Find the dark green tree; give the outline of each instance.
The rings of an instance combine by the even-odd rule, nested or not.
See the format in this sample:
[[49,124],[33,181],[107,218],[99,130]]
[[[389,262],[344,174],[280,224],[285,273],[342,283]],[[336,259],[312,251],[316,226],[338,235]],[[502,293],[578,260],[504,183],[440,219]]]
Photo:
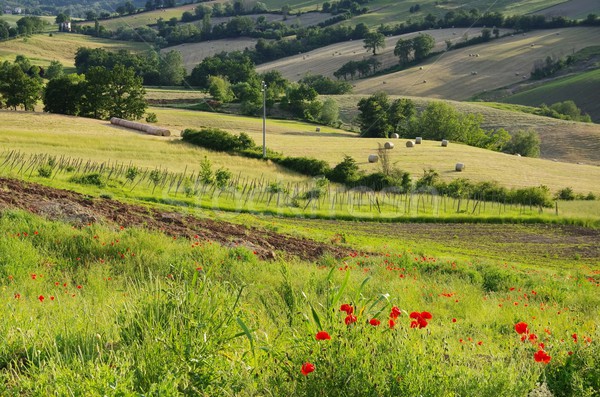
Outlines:
[[514,134],[511,139],[505,147],[504,150],[505,151],[512,154],[519,154],[523,156],[530,157],[539,157],[540,153],[540,144],[541,142],[538,134],[534,131],[525,131],[521,130]]
[[61,76],[53,79],[48,82],[44,91],[43,103],[45,112],[56,113],[70,115],[78,115],[80,112],[80,105],[83,94],[83,90],[85,85],[85,76],[74,74],[65,76]]
[[385,37],[382,33],[378,32],[370,32],[364,35],[364,48],[368,50],[372,51],[373,55],[377,55],[376,54],[377,49],[381,49],[385,48]]
[[29,77],[18,64],[5,61],[0,67],[0,94],[3,98],[6,106],[15,110],[20,106],[26,111],[30,111],[35,110],[35,105],[41,97],[42,85],[41,79],[37,76]]
[[400,58],[399,59],[401,64],[405,64],[409,62],[411,54],[413,50],[413,41],[410,39],[399,39],[396,44],[394,51],[394,55]]
[[360,112],[358,119],[360,127],[361,135],[365,137],[380,137],[387,138],[392,130],[388,120],[388,113],[390,106],[389,99],[386,93],[381,92],[373,95],[367,98],[362,98],[358,103],[358,107]]
[[435,45],[435,39],[431,36],[427,34],[420,34],[413,38],[414,58],[418,61],[422,60],[427,57]]
[[106,105],[106,111],[110,117],[116,117],[128,119],[138,119],[142,118],[147,107],[147,104],[144,98],[145,93],[142,78],[136,75],[134,68],[127,68],[122,65],[117,65],[109,73],[109,80],[107,85],[106,94],[107,98]]
[[160,84],[170,86],[181,85],[185,76],[185,69],[181,52],[172,50],[161,56],[158,65],[158,70],[160,77]]

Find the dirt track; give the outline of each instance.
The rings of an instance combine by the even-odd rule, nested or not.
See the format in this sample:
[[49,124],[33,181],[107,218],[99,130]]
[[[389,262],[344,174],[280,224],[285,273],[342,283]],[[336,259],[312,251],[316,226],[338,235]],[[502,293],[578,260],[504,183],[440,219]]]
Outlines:
[[172,236],[193,236],[198,235],[202,238],[217,242],[226,246],[244,246],[256,252],[258,256],[264,259],[273,259],[278,251],[309,260],[317,259],[327,252],[337,257],[344,257],[350,252],[343,248],[314,241],[287,236],[268,231],[251,228],[225,222],[218,222],[208,219],[203,219],[175,212],[168,212],[139,205],[126,204],[115,200],[99,198],[91,199],[80,194],[65,190],[61,190],[13,179],[0,178],[0,208],[17,208],[41,215],[54,220],[60,220],[76,224],[86,224],[100,221],[109,222],[125,227],[138,226],[160,231]]

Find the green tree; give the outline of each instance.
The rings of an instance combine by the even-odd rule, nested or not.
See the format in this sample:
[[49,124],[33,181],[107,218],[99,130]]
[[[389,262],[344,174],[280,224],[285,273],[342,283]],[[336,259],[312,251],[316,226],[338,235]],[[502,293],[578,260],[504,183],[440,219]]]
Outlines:
[[116,117],[128,119],[138,119],[142,118],[147,108],[147,104],[144,98],[145,92],[142,82],[142,77],[136,76],[134,68],[127,68],[122,65],[117,65],[109,73],[109,80],[107,85],[106,96],[107,96],[106,109],[110,117]]
[[330,181],[344,184],[356,182],[360,176],[359,167],[356,161],[351,156],[345,155],[342,161],[333,168],[327,175],[327,177]]
[[64,73],[63,65],[58,61],[57,60],[53,60],[50,64],[45,73],[45,78],[49,79],[50,80],[55,78],[62,77]]
[[83,94],[80,106],[80,115],[88,117],[99,118],[106,118],[108,115],[106,110],[108,99],[106,93],[107,89],[106,85],[110,78],[108,69],[101,67],[95,66],[90,68],[85,75],[86,79],[83,89],[82,88]]
[[56,24],[61,24],[67,22],[69,22],[71,19],[69,15],[65,13],[60,13],[56,16],[55,21]]
[[15,110],[20,106],[26,111],[30,111],[35,110],[35,105],[41,97],[42,85],[41,79],[37,76],[29,77],[18,64],[5,61],[0,67],[0,94],[4,99],[6,106]]
[[480,125],[483,119],[481,115],[465,114],[460,113],[447,103],[438,101],[431,101],[420,116],[417,124],[417,128],[414,133],[420,132],[423,138],[435,140],[447,139],[465,143],[476,146],[482,146],[481,142],[485,139],[485,134]]
[[413,101],[409,99],[402,98],[393,101],[389,109],[388,116],[388,120],[392,131],[403,137],[407,137],[410,130],[410,125],[416,115],[416,107]]
[[431,36],[427,34],[420,34],[412,39],[414,52],[414,58],[418,61],[422,60],[427,57],[435,45],[435,39]]
[[0,20],[0,40],[4,40],[9,38],[10,34],[10,26],[6,21],[2,20]]
[[161,56],[158,65],[158,70],[160,77],[160,84],[170,86],[177,85],[181,85],[186,73],[181,52],[173,50]]
[[327,98],[323,103],[320,114],[319,118],[319,122],[320,122],[326,125],[335,126],[339,125],[339,107],[338,102],[331,98]]
[[65,76],[61,76],[54,78],[48,82],[44,91],[43,101],[45,112],[56,113],[70,115],[78,115],[80,112],[80,105],[83,94],[83,90],[85,85],[85,76],[74,74]]
[[209,86],[209,92],[212,97],[216,100],[226,103],[230,102],[234,99],[234,95],[232,90],[231,85],[227,79],[219,76],[210,76],[208,80]]
[[519,154],[523,156],[530,157],[539,157],[540,153],[540,144],[541,142],[538,134],[534,131],[529,130],[525,131],[524,130],[520,130],[512,136],[510,142],[505,146],[504,150],[509,153],[514,154]]
[[378,32],[370,32],[364,35],[364,48],[373,52],[373,55],[377,55],[376,54],[377,49],[381,48],[381,49],[385,48],[385,37],[382,33]]
[[398,56],[401,64],[405,64],[409,62],[411,54],[413,50],[413,41],[410,39],[399,39],[396,44],[394,51],[394,56]]
[[392,129],[388,121],[389,99],[386,93],[381,92],[373,95],[367,98],[363,98],[358,102],[358,106],[360,113],[358,117],[358,121],[360,126],[361,135],[365,137],[379,137],[388,138]]

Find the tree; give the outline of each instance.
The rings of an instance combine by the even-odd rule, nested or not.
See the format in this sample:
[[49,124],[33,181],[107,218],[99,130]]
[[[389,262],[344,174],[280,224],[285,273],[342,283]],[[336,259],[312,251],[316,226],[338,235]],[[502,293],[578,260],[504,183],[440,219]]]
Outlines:
[[490,29],[486,28],[485,28],[481,30],[481,39],[486,42],[490,40],[491,38],[492,32]]
[[55,21],[56,24],[61,24],[67,22],[69,22],[71,18],[70,17],[68,14],[64,13],[60,13],[56,16]]
[[394,133],[398,133],[400,136],[407,137],[410,129],[409,126],[416,114],[416,107],[413,100],[403,98],[393,101],[389,109],[388,116],[388,120],[392,130]]
[[210,76],[208,80],[209,88],[209,92],[212,97],[216,100],[225,103],[231,102],[235,98],[232,90],[231,85],[228,80],[219,76]]
[[385,48],[385,37],[382,33],[376,32],[370,32],[364,35],[364,48],[373,52],[373,55],[377,55],[376,54],[377,49],[381,48],[381,49]]
[[360,178],[359,168],[358,164],[351,156],[345,155],[342,161],[333,168],[327,175],[327,177],[330,181],[344,184],[356,182]]
[[505,151],[512,154],[519,154],[523,156],[530,157],[539,157],[540,153],[540,145],[541,141],[538,135],[535,131],[525,131],[521,130],[512,136],[510,141],[505,147]]
[[160,77],[160,84],[169,86],[176,85],[181,85],[186,73],[181,52],[173,50],[161,56],[159,61],[158,70]]
[[55,78],[62,77],[64,73],[63,66],[59,61],[55,60],[53,60],[50,64],[45,73],[45,78],[51,80]]
[[419,61],[424,59],[428,55],[435,45],[435,39],[431,36],[427,34],[420,34],[412,39],[413,43],[414,52],[414,56],[415,60]]
[[360,112],[358,119],[362,136],[367,137],[377,137],[388,138],[391,130],[391,127],[388,121],[389,100],[387,94],[381,92],[373,95],[367,98],[362,98],[358,103],[358,107]]
[[6,21],[2,20],[0,20],[0,40],[4,40],[9,38],[10,34],[10,26]]
[[0,67],[0,94],[4,99],[6,106],[15,110],[19,107],[23,107],[25,111],[29,111],[34,110],[36,104],[41,97],[42,84],[41,79],[37,76],[28,76],[18,64],[5,61]]
[[396,44],[394,51],[394,55],[399,57],[401,64],[406,64],[409,62],[411,54],[413,50],[413,41],[410,39],[405,40],[403,39],[399,39]]
[[78,115],[80,112],[80,103],[82,98],[85,81],[85,76],[74,74],[56,77],[47,83],[43,98],[44,108],[44,112],[56,113],[70,115]]
[[147,104],[144,98],[145,92],[142,83],[142,78],[135,75],[135,70],[132,68],[127,68],[122,65],[117,65],[109,73],[109,79],[106,92],[107,100],[107,104],[106,109],[110,117],[116,117],[128,119],[138,119],[142,118],[147,108]]
[[322,124],[333,126],[337,126],[339,122],[339,106],[337,102],[331,98],[327,98],[323,103],[320,114],[319,118],[319,122],[324,123]]
[[80,115],[83,116],[97,118],[107,118],[106,105],[107,100],[106,91],[106,84],[109,80],[109,71],[103,67],[94,66],[89,69],[85,75],[86,79],[83,89],[82,88],[83,94],[80,106]]

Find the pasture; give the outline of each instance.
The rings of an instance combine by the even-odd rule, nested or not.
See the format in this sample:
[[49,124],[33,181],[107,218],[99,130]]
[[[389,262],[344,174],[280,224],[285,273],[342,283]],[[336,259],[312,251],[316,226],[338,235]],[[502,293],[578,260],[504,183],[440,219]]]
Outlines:
[[52,36],[39,34],[28,37],[19,38],[0,42],[0,60],[8,60],[12,62],[17,54],[27,56],[35,65],[45,66],[49,65],[52,60],[57,60],[62,63],[66,68],[74,68],[74,60],[77,49],[81,47],[100,48],[104,48],[108,50],[115,50],[124,49],[132,51],[142,51],[150,49],[144,43],[125,42],[117,41],[70,33],[64,33],[54,32]]

